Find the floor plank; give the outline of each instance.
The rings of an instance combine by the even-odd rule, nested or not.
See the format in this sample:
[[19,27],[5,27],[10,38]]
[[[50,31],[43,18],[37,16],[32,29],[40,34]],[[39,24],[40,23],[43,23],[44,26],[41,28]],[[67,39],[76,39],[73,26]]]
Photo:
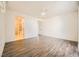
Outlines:
[[4,49],[2,56],[3,57],[74,57],[79,56],[78,53],[78,42],[70,41],[62,39],[54,38],[49,37],[40,35],[38,39],[38,37],[27,39],[25,39],[17,41],[6,43]]

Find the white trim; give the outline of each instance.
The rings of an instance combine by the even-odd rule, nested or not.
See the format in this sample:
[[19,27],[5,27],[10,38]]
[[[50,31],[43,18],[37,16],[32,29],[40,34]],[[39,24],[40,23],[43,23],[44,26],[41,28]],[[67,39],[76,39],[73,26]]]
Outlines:
[[52,36],[48,34],[40,33],[42,34],[38,34],[41,35],[50,37],[57,38],[67,40],[79,42],[76,40],[71,40],[64,37],[65,38],[57,36]]

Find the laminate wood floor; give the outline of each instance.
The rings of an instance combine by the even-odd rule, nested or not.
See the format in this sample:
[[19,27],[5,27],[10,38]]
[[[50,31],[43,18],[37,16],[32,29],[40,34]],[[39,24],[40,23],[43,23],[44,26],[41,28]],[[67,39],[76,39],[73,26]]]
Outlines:
[[7,43],[6,42],[2,56],[3,57],[74,57],[79,56],[78,53],[78,42],[70,41],[62,39],[53,38],[45,36],[41,36],[41,35],[38,37],[26,39],[21,40]]

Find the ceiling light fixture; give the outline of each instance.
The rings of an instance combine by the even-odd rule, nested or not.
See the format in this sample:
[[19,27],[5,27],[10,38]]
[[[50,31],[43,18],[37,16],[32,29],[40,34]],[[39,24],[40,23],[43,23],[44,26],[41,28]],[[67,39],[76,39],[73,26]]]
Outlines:
[[41,16],[45,16],[47,11],[47,9],[45,8],[43,8],[41,14]]
[[46,12],[42,12],[41,15],[44,16],[46,15]]
[[5,13],[6,11],[6,2],[4,1],[0,1],[0,11],[1,13]]

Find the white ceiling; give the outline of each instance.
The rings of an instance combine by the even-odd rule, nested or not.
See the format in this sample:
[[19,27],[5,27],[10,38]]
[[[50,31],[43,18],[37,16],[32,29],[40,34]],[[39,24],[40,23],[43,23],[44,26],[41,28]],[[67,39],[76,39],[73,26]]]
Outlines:
[[[12,1],[14,2],[10,1],[8,3],[8,10],[14,10],[20,12],[25,13],[31,16],[41,18],[49,18],[55,15],[66,13],[73,12],[73,11],[77,11],[77,2],[72,1],[74,2],[71,1],[66,2],[68,1],[66,1],[62,2],[64,1],[59,2],[61,1],[39,1],[41,2],[37,1],[15,1],[17,2]],[[45,16],[41,16],[41,11],[42,13],[43,9],[47,9],[45,10],[46,14]]]

